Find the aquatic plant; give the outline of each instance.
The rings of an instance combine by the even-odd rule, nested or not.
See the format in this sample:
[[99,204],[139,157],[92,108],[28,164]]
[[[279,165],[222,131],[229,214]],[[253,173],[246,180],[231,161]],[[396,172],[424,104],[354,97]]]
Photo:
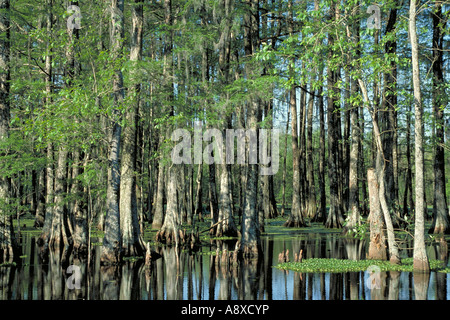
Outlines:
[[[335,259],[317,258],[312,258],[310,259],[305,259],[301,262],[287,262],[276,265],[275,268],[283,270],[290,270],[298,272],[313,273],[330,273],[353,272],[365,271],[370,266],[374,265],[380,268],[380,271],[402,271],[409,272],[413,271],[413,258],[403,258],[400,265],[394,265],[387,261],[366,259],[362,260]],[[430,268],[432,271],[449,270],[446,272],[450,272],[450,270],[444,268],[443,263],[438,260],[430,260]]]

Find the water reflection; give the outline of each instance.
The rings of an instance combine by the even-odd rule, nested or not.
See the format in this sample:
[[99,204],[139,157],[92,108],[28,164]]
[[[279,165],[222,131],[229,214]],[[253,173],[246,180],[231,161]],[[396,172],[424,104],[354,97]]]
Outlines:
[[[220,300],[423,300],[448,300],[447,286],[448,278],[446,273],[419,274],[394,272],[380,272],[378,286],[368,286],[370,276],[370,272],[326,273],[302,273],[278,270],[272,267],[278,264],[280,252],[293,262],[301,251],[303,258],[333,258],[359,260],[365,258],[368,243],[355,239],[343,239],[337,234],[329,234],[308,234],[280,240],[269,236],[262,238],[263,254],[260,260],[240,261],[236,264],[230,259],[235,243],[231,241],[213,241],[202,247],[201,251],[182,250],[171,247],[156,247],[157,257],[149,265],[145,265],[142,260],[125,262],[122,266],[108,267],[100,265],[100,246],[93,246],[89,261],[76,258],[70,255],[61,259],[62,252],[50,252],[46,260],[42,260],[35,238],[30,236],[22,238],[24,253],[21,265],[14,267],[0,267],[0,300],[7,300]],[[440,259],[448,263],[448,247],[445,239],[438,239],[428,249],[429,259]],[[78,266],[79,286],[69,286],[74,280],[74,274],[67,271],[70,265]]]

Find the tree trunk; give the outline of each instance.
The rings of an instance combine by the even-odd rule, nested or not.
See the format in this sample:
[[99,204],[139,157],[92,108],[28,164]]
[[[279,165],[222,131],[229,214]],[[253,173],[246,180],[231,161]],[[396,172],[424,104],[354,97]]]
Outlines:
[[[232,196],[232,187],[229,166],[225,160],[226,150],[226,143],[224,143],[224,149],[219,151],[222,152],[222,163],[221,163],[219,196],[218,209],[218,221],[223,221],[216,227],[215,234],[217,237],[228,236],[237,236],[237,228],[234,222],[233,215]],[[219,60],[220,80],[224,86],[228,85],[230,78],[231,30],[233,2],[229,0],[223,0],[222,4],[224,22],[220,25],[223,25],[222,31],[220,36],[222,41],[220,41],[219,50]],[[223,141],[226,141],[226,130],[231,128],[231,116],[227,114],[227,109],[222,112],[224,126],[224,130],[222,132],[222,137]],[[223,98],[228,100],[228,96]]]
[[171,165],[168,169],[168,180],[167,201],[167,205],[165,217],[164,222],[161,228],[157,233],[155,239],[157,242],[161,242],[170,245],[174,244],[178,246],[180,242],[179,231],[179,226],[180,224],[178,211],[179,207],[178,208],[177,185],[178,181],[177,177],[178,171],[180,165],[171,164]]
[[193,165],[188,167],[186,165],[184,169],[185,173],[187,170],[187,178],[186,185],[187,183],[186,199],[187,221],[187,225],[192,226],[194,222],[193,220],[193,216],[195,208],[194,201],[194,169]]
[[[337,89],[335,88],[335,84],[338,80],[337,73],[328,67],[327,73],[328,89],[327,115],[328,121],[328,172],[330,188],[330,206],[327,219],[325,225],[326,228],[341,228],[344,222],[343,217],[341,198],[340,177],[340,168],[341,160],[339,147],[340,133],[341,128],[339,124],[339,100],[337,97]],[[329,32],[328,37],[328,44],[330,48],[330,56],[332,53],[331,47],[332,48],[335,40],[333,35]],[[334,15],[337,9],[336,5],[332,5],[331,14]]]
[[[113,81],[114,105],[112,115],[113,120],[110,140],[109,145],[109,154],[108,158],[109,162],[108,171],[107,196],[107,208],[105,220],[105,233],[102,250],[101,261],[106,264],[113,264],[118,263],[121,259],[121,240],[119,204],[120,178],[120,169],[119,165],[120,159],[121,133],[122,129],[120,122],[120,117],[118,107],[121,105],[124,98],[123,77],[120,68],[114,72]],[[124,20],[123,16],[124,8],[124,0],[111,0],[111,19],[110,42],[111,48],[113,55],[113,60],[118,60],[122,54],[124,33]]]
[[[219,186],[218,213],[217,222],[222,221],[217,226],[213,232],[215,233],[216,237],[230,236],[235,237],[238,233],[237,228],[234,221],[233,214],[232,198],[231,197],[232,192],[229,166],[225,160],[225,156],[222,157],[223,161],[220,165],[221,171],[220,170]],[[226,139],[226,130],[223,130],[223,141],[227,140]],[[231,124],[231,119],[226,119],[226,124]],[[223,155],[225,155],[226,150],[223,150]],[[229,128],[229,125],[225,126]]]
[[34,227],[38,228],[43,227],[45,219],[45,202],[46,186],[45,188],[46,173],[45,169],[40,171],[37,175],[37,180],[38,180],[36,189],[35,190],[37,198],[37,205],[36,210]]
[[[318,90],[318,99],[319,121],[320,121],[319,128],[319,161],[318,174],[319,186],[320,202],[318,211],[318,215],[316,221],[326,222],[327,211],[325,180],[326,153],[325,150],[326,143],[325,136],[325,123],[324,100],[322,95],[323,91],[323,87],[321,85]],[[321,76],[323,73],[323,69],[321,66],[319,74]]]
[[[358,189],[358,161],[360,156],[359,153],[359,147],[360,135],[358,123],[358,106],[352,106],[351,112],[351,126],[352,130],[351,139],[351,146],[349,166],[349,210],[350,208],[349,218],[343,232],[347,232],[356,226],[360,224],[359,194]],[[352,88],[356,87],[356,82],[352,82]]]
[[[164,218],[164,199],[165,177],[165,167],[162,160],[160,160],[158,166],[157,189],[156,196],[156,200],[152,224],[152,229],[160,229],[163,224]],[[164,134],[160,133],[160,146],[163,142],[163,135]]]
[[406,138],[405,136],[406,144],[406,153],[405,155],[407,164],[405,182],[405,187],[403,205],[403,213],[405,217],[410,210],[412,213],[414,206],[412,184],[412,176],[411,153],[411,113],[412,105],[409,105],[409,109],[406,116],[407,117],[406,124]]
[[318,213],[317,208],[316,198],[315,181],[314,173],[313,148],[313,123],[312,125],[313,118],[314,96],[310,95],[308,106],[307,117],[307,130],[306,153],[306,173],[308,185],[307,192],[306,215],[308,217],[313,221]]
[[292,204],[290,214],[288,220],[284,224],[285,227],[301,227],[305,226],[301,212],[300,199],[300,160],[300,156],[298,146],[297,120],[296,95],[296,89],[294,85],[290,91],[291,124],[292,147],[293,169],[293,177],[292,200]]
[[[54,159],[53,144],[48,141],[46,151],[47,155],[45,160],[47,161],[45,171],[46,178],[45,209],[45,218],[43,228],[39,239],[38,244],[42,246],[43,251],[41,253],[45,255],[48,248],[48,241],[50,236],[54,202],[54,172],[53,165]],[[46,48],[45,67],[45,87],[46,95],[44,101],[46,108],[50,108],[52,89],[52,49],[50,45],[50,40],[47,40]],[[52,27],[53,17],[52,12],[53,0],[47,0],[46,31],[50,36],[52,33]]]
[[[210,212],[211,220],[211,225],[215,224],[218,220],[219,213],[218,202],[216,184],[216,165],[213,163],[208,165],[209,173],[208,179],[209,193]],[[213,228],[211,231],[212,235],[214,233]]]
[[[179,178],[183,165],[179,165],[171,163],[169,166],[167,176],[167,207],[163,225],[156,235],[156,241],[168,244],[173,244],[173,242],[177,247],[180,241],[179,226],[181,225],[180,212],[180,203],[182,195],[177,194],[177,186],[179,183]],[[173,71],[173,38],[172,31],[168,30],[167,36],[165,40],[164,57],[164,71],[167,81],[165,84],[169,97],[169,101],[172,102],[174,93],[174,83],[170,80],[171,76],[171,71]],[[165,27],[170,28],[173,24],[172,0],[165,0],[163,5],[165,14]],[[174,106],[170,105],[169,119],[174,117]],[[171,125],[167,131],[170,132]]]
[[194,215],[197,215],[197,218],[199,222],[203,222],[203,220],[204,220],[202,215],[203,211],[202,198],[202,186],[203,168],[202,164],[198,164],[197,178],[196,183],[197,181],[197,188],[195,200],[195,206]]
[[375,125],[378,142],[377,169],[376,167],[379,184],[379,197],[386,226],[388,241],[388,246],[390,258],[390,262],[393,264],[400,264],[400,258],[398,250],[398,245],[395,236],[393,224],[391,217],[391,208],[388,203],[386,198],[385,183],[384,177],[385,167],[385,160],[383,164],[382,161],[383,161],[381,141],[377,125],[376,127]]
[[[74,227],[72,237],[73,245],[73,249],[76,255],[83,255],[87,253],[88,241],[88,232],[86,197],[80,182],[78,179],[81,172],[82,163],[81,154],[77,145],[73,154],[72,176],[73,184],[70,192],[75,196],[75,202],[73,206],[72,215],[73,213]],[[69,40],[66,53],[67,65],[65,69],[66,75],[66,85],[69,89],[73,84],[74,77],[80,73],[80,63],[77,63],[75,56],[76,49],[74,44],[79,45],[79,29],[73,28],[68,28],[67,31]],[[71,5],[75,5],[78,6],[78,1],[71,1]],[[79,124],[79,119],[75,117],[74,122]]]
[[[386,187],[386,197],[390,207],[394,210],[393,219],[394,226],[400,226],[400,214],[398,200],[398,181],[397,177],[398,173],[397,163],[397,146],[396,117],[397,97],[396,83],[397,77],[397,65],[393,58],[390,63],[391,69],[384,74],[385,81],[383,90],[382,109],[380,113],[379,122],[383,147],[383,154],[385,158],[386,168],[384,176]],[[390,11],[386,29],[386,35],[395,34],[395,26],[397,18],[397,10],[394,6]],[[385,46],[385,54],[390,55],[395,55],[397,44],[395,40],[387,40]]]
[[303,218],[307,217],[306,211],[307,195],[307,190],[306,192],[307,185],[306,160],[305,140],[306,131],[305,133],[306,121],[306,90],[303,88],[307,88],[307,82],[300,84],[299,110],[298,121],[299,133],[298,137],[299,147],[299,172],[301,179],[299,180],[300,204],[300,211]]
[[36,216],[36,212],[38,203],[38,192],[39,188],[38,181],[38,175],[35,169],[32,169],[30,174],[29,176],[31,179],[31,184],[29,189],[30,197],[30,206],[29,213],[37,218]]
[[82,188],[82,186],[78,178],[82,171],[80,168],[82,168],[82,160],[80,152],[77,149],[74,153],[73,177],[74,183],[72,187],[72,193],[76,196],[75,203],[73,208],[74,228],[72,237],[73,239],[74,252],[78,253],[80,255],[85,255],[87,252],[89,243],[88,240],[89,236],[88,219],[88,201],[87,197],[86,188]]
[[[274,188],[274,174],[268,174],[261,177],[263,181],[263,193],[264,219],[272,219],[278,216],[278,212],[277,205],[275,197]],[[272,98],[264,102],[264,113],[265,121],[267,124],[266,128],[270,129],[272,131],[273,127],[274,115],[273,109],[274,103],[274,99]],[[269,36],[269,32],[268,15],[263,14],[265,15],[261,15],[261,23],[262,27],[261,33],[262,37]],[[262,73],[267,75],[268,69],[273,69],[273,64],[269,63],[267,67],[264,67]],[[265,7],[269,5],[269,3],[267,0],[263,0],[259,6]],[[274,50],[276,40],[272,38],[271,45]],[[271,147],[268,156],[273,156],[274,151]],[[270,143],[270,138],[268,138],[268,146]]]
[[[301,227],[305,226],[301,210],[300,195],[301,190],[300,183],[301,178],[300,175],[300,156],[299,143],[298,128],[296,94],[296,87],[295,82],[291,85],[290,92],[290,102],[291,124],[291,135],[293,166],[293,178],[292,201],[291,211],[288,219],[283,226],[288,227]],[[294,67],[295,61],[291,58],[289,68],[289,76],[294,79]],[[289,10],[288,15],[292,18],[292,0],[289,3]],[[293,34],[293,28],[292,23],[288,25],[290,33]]]
[[287,114],[286,127],[284,143],[284,153],[283,164],[282,185],[282,197],[281,212],[281,216],[284,217],[285,215],[286,195],[286,184],[287,164],[287,152],[288,136],[290,116],[290,112],[289,110],[290,106],[288,106]]
[[[257,201],[258,193],[258,164],[253,164],[249,162],[248,165],[247,183],[245,189],[245,195],[242,222],[241,231],[241,237],[237,245],[236,255],[241,255],[246,258],[258,257],[262,250],[259,230]],[[251,56],[255,51],[258,39],[259,9],[259,0],[246,0],[246,4],[248,8],[248,12],[244,17],[245,24],[244,31],[244,47],[246,56]],[[248,123],[247,130],[257,130],[258,126],[259,99],[255,97],[248,103],[247,114],[247,119]],[[258,155],[258,147],[249,150],[249,154]],[[253,76],[252,71],[249,69],[247,73],[249,77]],[[246,157],[247,161],[251,157]]]
[[[141,237],[139,225],[136,188],[137,148],[137,132],[140,98],[140,85],[137,79],[132,79],[132,86],[129,90],[133,105],[129,108],[125,114],[126,123],[123,132],[123,143],[121,163],[120,206],[120,228],[122,240],[122,247],[124,256],[138,256],[142,255],[145,249]],[[132,26],[131,27],[131,38],[130,61],[136,63],[141,60],[142,50],[143,22],[143,7],[139,0],[135,0],[131,7]],[[134,68],[139,68],[135,65]],[[137,71],[133,70],[134,74]]]
[[367,174],[367,178],[369,191],[370,211],[369,217],[370,229],[370,241],[368,254],[367,259],[373,259],[386,260],[387,256],[386,241],[384,231],[385,226],[383,220],[380,203],[379,194],[379,183],[378,185],[375,169],[369,168]]
[[433,24],[433,42],[432,46],[433,50],[433,105],[436,128],[434,170],[434,192],[433,215],[433,222],[429,232],[437,234],[441,233],[446,234],[450,233],[449,214],[446,196],[445,163],[444,134],[445,123],[444,122],[444,112],[443,108],[447,105],[448,98],[445,94],[443,71],[443,41],[444,34],[438,25],[443,22],[442,5],[435,1],[435,10],[432,14]]
[[237,228],[234,222],[230,194],[232,191],[229,184],[229,176],[227,167],[226,163],[221,165],[222,169],[220,175],[220,186],[219,201],[218,205],[219,209],[218,221],[222,221],[216,228],[215,233],[216,237],[231,236],[237,236]]
[[368,200],[367,189],[367,178],[365,172],[366,172],[365,167],[365,157],[364,146],[363,142],[365,135],[364,131],[365,123],[364,114],[364,110],[363,106],[359,106],[359,112],[360,118],[359,116],[358,124],[360,131],[360,138],[358,142],[359,153],[360,155],[358,161],[358,179],[361,185],[360,186],[362,198],[362,204],[361,208],[363,217],[368,215],[368,206],[367,208],[368,203],[367,198]]
[[424,180],[424,162],[423,139],[424,128],[423,119],[423,110],[420,84],[419,53],[416,26],[416,6],[417,4],[415,0],[411,0],[409,14],[409,32],[412,56],[412,71],[414,95],[415,115],[415,196],[416,200],[414,240],[413,265],[415,271],[425,272],[429,271],[429,264],[425,248],[425,243],[424,218],[426,207],[424,196],[425,189]]
[[351,147],[352,143],[350,140],[351,124],[350,126],[351,119],[352,107],[349,102],[351,86],[350,81],[350,76],[348,71],[345,71],[344,82],[345,80],[345,87],[343,95],[344,110],[343,111],[344,126],[343,129],[343,137],[341,145],[342,147],[342,161],[341,168],[343,176],[342,184],[343,208],[343,213],[347,213],[352,209],[349,204],[350,190],[350,159]]
[[[264,215],[265,219],[272,219],[278,216],[277,204],[276,203],[274,191],[273,182],[274,174],[267,174],[269,175],[264,175],[260,178],[263,180],[263,205]],[[265,110],[265,118],[269,117],[270,120],[266,120],[270,130],[274,129],[273,128],[273,115],[272,106],[273,100],[266,103],[267,107]],[[272,148],[268,148],[268,156],[273,157],[273,152]],[[267,144],[271,145],[270,136],[267,139]]]
[[[156,184],[155,174],[158,172],[155,159],[147,159],[147,181],[148,191],[146,194],[146,219],[149,223],[153,222],[153,212],[155,202],[156,188],[157,182]],[[147,138],[142,140],[147,140],[147,148],[153,155],[155,151],[156,140],[156,136],[154,128],[150,125],[149,125],[147,131]],[[145,149],[141,150],[142,156],[142,169],[144,172],[145,154]],[[153,120],[153,107],[150,110],[150,124],[154,121]],[[142,132],[144,136],[145,130],[142,126]]]
[[52,216],[52,222],[49,243],[49,248],[57,250],[62,249],[64,246],[69,244],[69,237],[70,235],[66,225],[67,209],[65,202],[67,187],[67,159],[68,155],[67,146],[61,145],[58,151],[58,156],[57,167],[55,177],[54,199],[55,203]]
[[377,110],[372,107],[369,101],[368,93],[364,82],[359,78],[358,81],[363,97],[364,102],[368,105],[372,119],[373,131],[373,136],[375,140],[378,153],[377,152],[376,166],[379,188],[379,199],[383,214],[387,232],[390,261],[393,264],[399,264],[400,261],[397,242],[395,239],[394,229],[391,218],[389,205],[386,199],[384,173],[385,167],[385,163],[383,163],[383,149],[381,137],[378,125],[376,119]]
[[[345,233],[349,232],[356,226],[360,225],[360,210],[359,199],[358,176],[358,162],[360,158],[360,146],[361,140],[359,122],[359,106],[349,103],[350,110],[346,111],[350,113],[351,139],[351,143],[349,140],[350,147],[348,165],[348,206],[350,211],[348,215],[348,219],[343,231]],[[356,54],[359,59],[360,53],[359,41],[360,37],[359,34],[360,30],[359,25],[359,21],[357,21],[354,26],[351,27],[354,34],[357,53]],[[354,97],[358,90],[358,84],[354,77],[346,76],[347,81],[349,81],[350,88],[348,96]],[[348,26],[348,39],[350,42],[351,33]],[[349,74],[351,70],[347,70],[346,74]],[[356,9],[354,10],[358,12],[360,10]]]
[[[0,130],[0,142],[8,141],[9,135],[10,109],[10,19],[10,0],[2,0],[0,3],[0,31],[3,35],[0,41]],[[0,216],[0,264],[4,262],[11,262],[17,257],[17,253],[18,246],[14,234],[12,216],[8,210],[8,206],[10,194],[10,178],[1,176],[0,179],[0,199],[1,203]]]

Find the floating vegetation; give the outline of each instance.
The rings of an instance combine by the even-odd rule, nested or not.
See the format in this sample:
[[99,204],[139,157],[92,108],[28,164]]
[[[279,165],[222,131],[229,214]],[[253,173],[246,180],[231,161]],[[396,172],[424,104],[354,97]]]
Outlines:
[[[309,259],[305,259],[301,262],[289,262],[281,263],[274,267],[283,270],[290,270],[298,272],[311,273],[330,273],[353,272],[365,271],[371,266],[375,266],[379,267],[381,272],[386,271],[413,272],[413,258],[408,258],[402,259],[400,265],[392,265],[389,261],[373,260],[368,259],[366,260],[331,259],[320,258],[313,258]],[[430,260],[430,270],[433,271],[450,272],[450,268],[444,268],[442,261],[436,260]]]
[[127,257],[123,257],[124,262],[125,261],[134,262],[138,261],[142,259],[144,259],[144,257],[142,256],[131,256]]
[[17,262],[3,262],[5,263],[0,263],[0,267],[9,267],[18,265],[15,263]]

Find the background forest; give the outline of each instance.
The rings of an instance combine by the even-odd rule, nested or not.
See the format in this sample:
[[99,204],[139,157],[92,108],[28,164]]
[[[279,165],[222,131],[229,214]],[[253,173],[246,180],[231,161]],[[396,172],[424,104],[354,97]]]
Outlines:
[[[0,263],[14,258],[21,217],[33,217],[35,227],[40,228],[40,245],[45,249],[72,247],[77,254],[86,254],[90,230],[104,232],[102,260],[115,263],[123,256],[142,256],[146,250],[142,235],[148,230],[157,231],[154,240],[163,243],[195,243],[198,236],[197,222],[210,219],[210,235],[240,237],[236,251],[249,256],[257,255],[259,234],[264,231],[264,220],[282,216],[286,227],[303,227],[318,221],[327,227],[356,232],[370,211],[368,169],[376,168],[382,211],[389,214],[394,228],[405,228],[421,216],[432,223],[425,233],[449,233],[450,159],[449,76],[449,1],[382,1],[204,0],[61,1],[57,0],[0,0],[0,131],[1,141],[0,166],[1,182]],[[205,128],[230,129],[279,128],[280,169],[273,175],[259,175],[259,164],[173,164],[169,154],[174,145],[170,134],[178,127],[194,132],[194,122],[200,121]]]

